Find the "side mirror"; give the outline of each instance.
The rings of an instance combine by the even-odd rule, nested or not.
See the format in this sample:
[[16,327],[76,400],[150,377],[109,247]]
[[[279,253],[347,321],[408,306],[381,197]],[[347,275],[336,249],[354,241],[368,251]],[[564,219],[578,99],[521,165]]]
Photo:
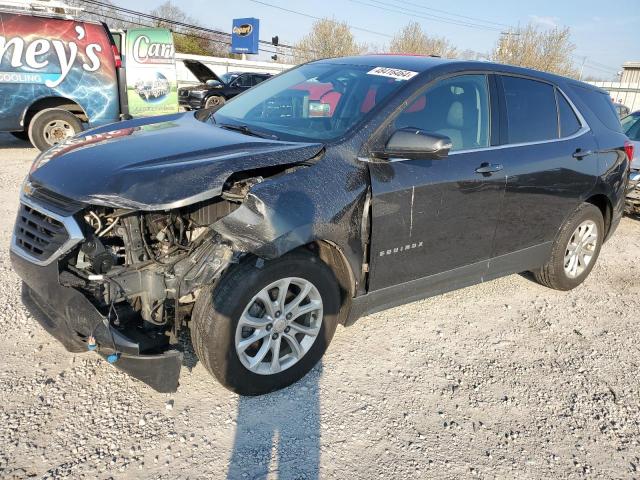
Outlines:
[[212,79],[210,79],[206,81],[206,85],[209,87],[217,87],[221,86],[221,83],[219,81]]
[[451,139],[444,135],[433,133],[429,133],[419,129],[411,127],[406,127],[394,132],[388,141],[383,152],[375,156],[387,159],[393,158],[402,159],[441,159],[446,158],[452,146]]

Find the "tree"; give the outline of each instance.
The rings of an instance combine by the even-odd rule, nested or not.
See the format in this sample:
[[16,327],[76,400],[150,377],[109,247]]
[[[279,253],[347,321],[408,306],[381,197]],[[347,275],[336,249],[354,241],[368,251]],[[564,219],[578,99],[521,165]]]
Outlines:
[[155,26],[162,28],[167,28],[173,30],[174,34],[174,41],[176,52],[201,55],[223,56],[225,57],[229,55],[229,47],[228,40],[223,36],[193,28],[178,26],[169,22],[178,22],[191,25],[200,26],[199,22],[186,14],[180,7],[175,5],[171,1],[167,1],[149,13],[152,15],[169,21],[153,20]]
[[570,39],[570,28],[563,28],[541,29],[530,23],[523,29],[503,34],[497,43],[491,55],[491,59],[498,62],[531,68],[561,75],[575,77],[578,73],[571,58],[575,46]]
[[366,47],[357,43],[348,25],[343,22],[339,22],[334,19],[325,18],[317,21],[313,24],[310,32],[298,42],[295,45],[292,55],[294,63],[299,63],[317,59],[343,56],[356,55],[362,53]]
[[411,21],[401,30],[392,39],[389,46],[390,53],[397,53],[427,55],[435,55],[448,58],[454,58],[458,56],[457,48],[447,39],[442,37],[429,37],[423,30],[419,23],[415,21]]

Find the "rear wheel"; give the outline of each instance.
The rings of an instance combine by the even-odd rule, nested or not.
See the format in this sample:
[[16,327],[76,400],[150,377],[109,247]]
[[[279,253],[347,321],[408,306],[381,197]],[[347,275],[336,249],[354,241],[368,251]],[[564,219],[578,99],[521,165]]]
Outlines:
[[546,286],[559,290],[569,290],[581,284],[587,277],[593,268],[599,255],[605,234],[603,217],[601,211],[593,205],[588,203],[583,203],[578,208],[569,218],[562,227],[553,245],[551,257],[545,266],[534,274],[538,282]]
[[196,354],[210,372],[227,388],[242,395],[259,395],[288,386],[304,376],[322,357],[335,332],[340,301],[339,290],[332,271],[317,257],[303,253],[293,253],[266,263],[260,269],[252,263],[241,264],[224,276],[215,287],[201,292],[192,313],[191,335]]
[[72,113],[63,109],[52,108],[43,110],[34,115],[29,125],[28,134],[30,140],[33,145],[40,150],[43,151],[69,138],[82,131],[82,125],[79,119]]

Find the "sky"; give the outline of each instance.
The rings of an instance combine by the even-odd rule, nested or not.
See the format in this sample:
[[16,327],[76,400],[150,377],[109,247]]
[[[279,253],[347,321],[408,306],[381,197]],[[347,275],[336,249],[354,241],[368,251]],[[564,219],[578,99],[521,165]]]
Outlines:
[[[235,0],[229,1],[181,0],[173,2],[206,27],[230,31],[233,18],[255,17],[260,19],[260,38],[270,41],[272,36],[278,35],[281,43],[293,44],[308,32],[315,19],[277,9],[273,6],[296,11],[312,17],[331,17],[349,24],[357,41],[377,46],[382,52],[393,35],[411,20],[417,20],[427,34],[448,38],[459,49],[487,53],[492,50],[501,32],[532,22],[543,28],[557,27],[570,27],[572,41],[576,46],[574,59],[577,66],[581,65],[585,57],[584,75],[612,81],[625,61],[640,61],[640,0],[617,0],[614,8],[609,8],[600,0],[537,0],[529,2],[518,2],[511,0],[438,2],[431,0],[302,0],[291,1],[279,0]],[[165,0],[138,0],[134,2],[115,0],[116,5],[146,12],[160,5]]]

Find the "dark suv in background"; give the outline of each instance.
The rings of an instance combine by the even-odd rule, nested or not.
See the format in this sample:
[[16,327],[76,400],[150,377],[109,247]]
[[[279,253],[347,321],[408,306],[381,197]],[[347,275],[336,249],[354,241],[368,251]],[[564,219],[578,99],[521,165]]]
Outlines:
[[[217,109],[128,121],[83,133],[38,156],[23,187],[11,248],[12,265],[24,281],[24,299],[45,328],[73,351],[96,350],[115,365],[162,391],[175,390],[181,366],[180,331],[188,325],[198,359],[224,386],[241,394],[256,395],[287,386],[306,374],[325,353],[338,324],[349,325],[363,315],[510,274],[530,271],[542,285],[565,291],[582,284],[594,266],[603,244],[615,231],[623,212],[632,149],[606,92],[575,80],[506,65],[420,57],[380,55],[330,59],[304,64],[269,80]],[[403,329],[402,317],[394,328]]]
[[183,60],[184,64],[196,77],[202,84],[194,86],[182,87],[178,89],[179,105],[188,110],[193,110],[218,107],[233,97],[271,77],[271,74],[265,73],[243,72],[231,72],[218,75],[201,62],[193,60]]

